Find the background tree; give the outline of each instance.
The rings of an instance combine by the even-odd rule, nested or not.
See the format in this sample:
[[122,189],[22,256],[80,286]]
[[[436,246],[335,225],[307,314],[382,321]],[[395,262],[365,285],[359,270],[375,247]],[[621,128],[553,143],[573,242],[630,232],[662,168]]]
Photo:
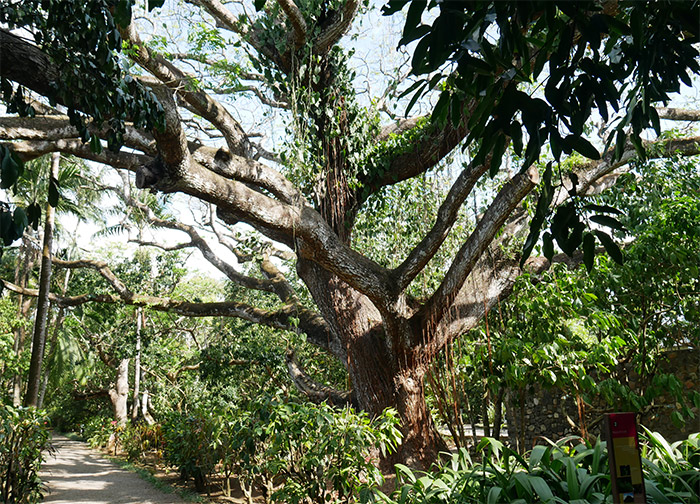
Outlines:
[[[246,223],[258,233],[257,244],[274,242],[293,255],[293,270],[273,261],[276,251],[258,258],[259,270],[240,271],[216,258],[210,246],[197,239],[197,229],[174,223],[233,282],[277,297],[273,308],[261,309],[245,300],[207,303],[135,294],[102,263],[87,260],[71,265],[94,267],[109,281],[116,294],[62,299],[64,305],[90,300],[129,303],[191,316],[231,316],[289,331],[299,331],[346,366],[354,403],[375,414],[389,406],[396,406],[404,426],[403,458],[417,462],[431,460],[442,446],[425,403],[424,375],[440,349],[477,323],[489,309],[509,293],[551,210],[557,208],[544,239],[545,255],[552,257],[554,240],[567,254],[582,246],[586,264],[591,267],[596,239],[619,260],[619,248],[600,228],[587,233],[586,220],[616,226],[617,222],[606,209],[581,207],[576,196],[601,189],[605,175],[625,169],[636,155],[697,154],[695,139],[662,138],[646,149],[639,135],[650,124],[660,133],[659,117],[685,118],[686,111],[657,112],[653,104],[664,100],[698,67],[693,43],[697,40],[697,6],[673,3],[578,3],[560,2],[443,4],[433,29],[419,24],[426,2],[410,2],[403,42],[422,36],[414,56],[415,73],[431,72],[454,60],[458,73],[449,73],[430,121],[415,117],[382,125],[380,112],[359,102],[348,57],[339,42],[361,9],[358,1],[257,2],[253,5],[193,0],[178,14],[188,32],[187,40],[156,35],[144,40],[146,25],[132,17],[131,3],[94,1],[79,5],[57,0],[40,9],[35,1],[0,11],[5,26],[27,28],[34,41],[0,29],[3,87],[9,108],[21,115],[0,118],[0,134],[5,141],[3,183],[8,188],[21,175],[17,155],[25,160],[56,150],[133,172],[137,187],[165,194],[181,193],[209,205],[212,232]],[[469,153],[466,163],[456,169],[440,207],[427,218],[429,230],[405,246],[400,257],[387,263],[361,252],[353,232],[360,216],[391,189],[430,172],[458,147]],[[498,175],[499,185],[475,199],[484,207],[447,261],[433,269],[442,273],[428,292],[416,297],[412,285],[443,249],[458,213],[485,174]],[[248,104],[239,93],[252,92],[259,105],[280,111],[288,130],[279,153],[250,140],[256,137],[237,120],[236,107]],[[594,108],[616,126],[602,153],[583,135]],[[524,159],[518,170],[501,164],[508,144]],[[524,209],[541,177],[544,183],[532,219]],[[547,141],[557,164],[536,164]],[[518,238],[532,221],[522,257]],[[440,72],[428,80],[426,88],[434,88],[442,79]],[[532,260],[533,269],[547,268],[547,261]],[[167,19],[168,8],[148,14]],[[31,74],[19,62],[33,62]],[[407,2],[393,2],[393,11]],[[297,274],[301,284],[287,279]]]

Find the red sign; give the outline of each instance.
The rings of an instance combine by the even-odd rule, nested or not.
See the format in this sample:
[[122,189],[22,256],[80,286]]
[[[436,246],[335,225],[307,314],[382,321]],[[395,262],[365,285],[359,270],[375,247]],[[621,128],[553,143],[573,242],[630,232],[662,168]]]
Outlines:
[[631,503],[646,503],[641,460],[638,441],[636,421],[634,413],[615,413],[606,415],[606,425],[609,461],[611,476],[613,499],[614,504]]

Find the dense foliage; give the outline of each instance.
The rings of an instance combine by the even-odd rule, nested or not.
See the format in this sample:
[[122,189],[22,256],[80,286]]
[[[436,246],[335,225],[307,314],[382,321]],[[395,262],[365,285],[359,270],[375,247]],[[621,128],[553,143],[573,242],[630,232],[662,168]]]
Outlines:
[[[605,442],[583,443],[577,438],[566,439],[547,445],[539,445],[526,455],[521,455],[493,439],[486,438],[478,445],[480,460],[473,460],[468,451],[463,449],[453,455],[449,461],[430,473],[417,473],[404,466],[397,466],[397,490],[391,497],[377,493],[377,501],[387,504],[402,504],[419,503],[428,504],[505,503],[522,504],[538,502],[554,503],[599,504],[610,502],[611,486]],[[648,432],[641,442],[646,494],[655,503],[678,503],[689,504],[700,500],[700,438],[696,433],[683,441],[669,444],[659,434]]]
[[252,499],[254,494],[263,494],[269,501],[284,503],[304,503],[350,502],[361,497],[365,498],[384,481],[378,466],[379,456],[395,451],[401,437],[395,412],[389,410],[375,420],[348,408],[338,409],[325,404],[300,403],[267,396],[250,402],[244,410],[231,408],[208,410],[199,409],[186,413],[173,412],[164,423],[152,426],[140,424],[122,427],[105,420],[90,422],[85,431],[92,445],[105,447],[115,442],[132,460],[140,460],[149,455],[154,455],[180,471],[182,479],[192,479],[198,492],[210,492],[213,477],[222,476],[224,493],[230,497],[233,481],[237,480],[248,499]]
[[41,413],[32,408],[16,408],[0,404],[0,496],[5,504],[31,504],[40,502],[44,493],[44,488],[38,474],[46,455],[45,450],[50,449],[49,440],[49,433],[46,417]]
[[[423,77],[405,92],[417,91],[412,104],[419,95],[437,87],[443,91],[432,113],[434,121],[460,123],[464,106],[471,110],[469,140],[477,141],[475,159],[484,161],[492,153],[491,174],[496,175],[509,145],[523,159],[522,170],[538,160],[547,143],[555,160],[575,150],[588,158],[598,159],[602,154],[585,138],[591,117],[595,110],[606,124],[606,149],[615,142],[613,161],[621,158],[628,138],[642,158],[646,155],[642,139],[643,131],[651,127],[661,135],[660,119],[653,103],[670,101],[670,94],[679,92],[681,83],[691,86],[691,75],[700,72],[695,45],[700,39],[700,31],[694,21],[700,14],[697,3],[654,2],[567,2],[534,1],[520,2],[390,0],[384,10],[388,16],[408,6],[401,45],[419,40],[413,52],[412,73]],[[592,261],[596,238],[610,253],[617,254],[608,237],[599,229],[584,233],[586,221],[572,206],[565,218],[552,220],[546,239],[554,238],[562,249],[570,254],[583,244],[583,253]],[[552,198],[552,181],[545,175],[538,210],[525,246],[524,261],[536,243]],[[543,80],[543,94],[531,86]],[[438,15],[424,16],[430,21],[423,23],[423,13],[436,11]],[[572,195],[576,194],[577,180],[573,179]]]

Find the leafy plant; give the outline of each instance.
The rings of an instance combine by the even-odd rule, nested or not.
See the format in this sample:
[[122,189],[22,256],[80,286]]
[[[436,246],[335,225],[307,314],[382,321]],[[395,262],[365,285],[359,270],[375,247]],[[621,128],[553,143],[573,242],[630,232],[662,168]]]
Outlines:
[[392,410],[387,410],[372,422],[366,413],[357,413],[348,408],[338,410],[324,403],[317,405],[306,403],[277,403],[271,408],[269,420],[264,429],[270,440],[266,456],[273,473],[285,477],[285,484],[272,495],[274,501],[289,503],[305,502],[307,498],[313,503],[340,502],[349,502],[369,488],[381,484],[383,477],[378,468],[378,451],[383,454],[394,449],[399,444],[398,415]]
[[164,445],[164,439],[162,427],[159,424],[149,425],[145,423],[137,423],[139,424],[126,426],[121,436],[121,441],[122,447],[127,456],[131,460],[138,460],[144,457],[147,452],[154,450],[156,454],[161,457]]
[[[536,446],[524,457],[496,440],[485,437],[476,448],[482,457],[480,462],[473,461],[468,451],[462,448],[444,464],[431,473],[415,472],[403,465],[397,465],[397,489],[390,497],[377,491],[370,500],[387,504],[488,503],[513,503],[523,504],[541,502],[550,503],[599,504],[611,502],[611,487],[606,444],[598,439],[594,444],[581,442],[580,438],[570,437],[557,442]],[[658,434],[647,431],[641,442],[646,492],[654,503],[696,503],[700,497],[700,435],[694,434],[687,439],[671,445]]]
[[165,443],[164,457],[167,462],[179,468],[183,480],[192,477],[198,492],[204,492],[209,477],[213,472],[220,459],[220,451],[213,449],[212,440],[216,438],[218,427],[217,416],[201,410],[186,414],[173,413],[163,428]]
[[107,417],[101,416],[90,418],[83,427],[82,433],[90,446],[96,448],[106,447],[109,443],[110,440],[115,433],[116,425],[115,421]]
[[26,504],[39,502],[42,498],[42,484],[38,474],[44,459],[44,451],[50,449],[47,423],[43,413],[32,408],[18,408],[2,405],[0,409],[0,495],[3,503],[12,504]]

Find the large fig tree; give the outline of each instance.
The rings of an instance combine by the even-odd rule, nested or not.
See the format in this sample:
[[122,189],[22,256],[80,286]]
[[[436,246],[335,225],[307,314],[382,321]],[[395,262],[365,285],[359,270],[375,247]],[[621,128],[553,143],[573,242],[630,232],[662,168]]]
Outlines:
[[[24,161],[56,151],[131,172],[139,188],[162,194],[179,193],[214,208],[208,227],[245,262],[252,255],[238,249],[229,230],[243,222],[275,247],[258,258],[259,272],[230,265],[219,256],[197,227],[153,213],[128,189],[124,197],[154,224],[188,234],[183,246],[195,246],[236,285],[276,295],[277,305],[254,306],[242,299],[212,303],[176,301],[133,293],[102,262],[57,263],[57,267],[96,267],[114,287],[114,296],[51,297],[64,306],[88,301],[125,302],[195,316],[228,316],[306,334],[308,341],[328,351],[346,366],[351,390],[344,394],[309,384],[291,358],[292,375],[312,395],[351,402],[373,413],[395,406],[404,424],[403,459],[419,463],[432,460],[442,445],[426,405],[423,380],[427,365],[446,344],[476,324],[497,301],[507,295],[523,267],[546,268],[548,260],[529,257],[543,228],[543,252],[551,259],[557,246],[570,255],[580,248],[589,266],[598,242],[616,258],[620,251],[604,228],[618,225],[607,208],[584,205],[582,197],[611,184],[636,156],[695,155],[698,151],[695,138],[644,137],[648,127],[661,134],[661,118],[696,120],[691,110],[655,109],[697,70],[698,10],[693,2],[444,2],[420,0],[389,2],[387,15],[405,9],[405,28],[395,38],[414,52],[409,80],[374,80],[389,89],[368,99],[352,69],[359,67],[346,50],[344,36],[368,9],[357,0],[188,0],[184,3],[149,1],[145,7],[130,0],[33,0],[0,2],[0,74],[7,113],[0,117],[2,148],[2,187],[12,188]],[[370,208],[394,189],[430,175],[456,153],[464,162],[453,167],[436,211],[421,214],[426,229],[384,262],[359,239],[373,234],[355,232],[358,221],[375,228],[374,237],[381,236],[381,223],[366,217]],[[40,203],[22,209],[4,208],[1,223],[6,245],[21,234],[22,226],[38,220]],[[452,229],[467,201],[490,175],[497,180],[473,202],[481,207],[472,223]],[[440,96],[430,117],[398,117],[391,111],[431,100],[431,91]],[[270,142],[259,142],[256,119],[278,117]],[[383,33],[366,29],[354,32],[359,47],[371,45]],[[592,118],[607,127],[600,142],[591,140]],[[428,290],[412,288],[428,268],[434,273]],[[295,271],[281,267],[274,254],[292,257]],[[396,213],[424,212],[419,206]]]

